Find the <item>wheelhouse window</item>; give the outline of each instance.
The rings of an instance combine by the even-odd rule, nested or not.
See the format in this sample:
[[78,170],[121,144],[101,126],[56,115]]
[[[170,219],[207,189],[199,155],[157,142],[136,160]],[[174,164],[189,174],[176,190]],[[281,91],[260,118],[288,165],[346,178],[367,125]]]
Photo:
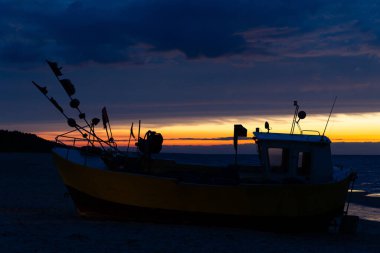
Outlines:
[[311,173],[311,153],[309,152],[300,152],[298,156],[298,165],[297,172],[298,176],[302,176],[309,177]]
[[278,148],[268,148],[269,165],[270,167],[271,172],[278,173],[287,173],[289,169],[289,151],[288,149]]

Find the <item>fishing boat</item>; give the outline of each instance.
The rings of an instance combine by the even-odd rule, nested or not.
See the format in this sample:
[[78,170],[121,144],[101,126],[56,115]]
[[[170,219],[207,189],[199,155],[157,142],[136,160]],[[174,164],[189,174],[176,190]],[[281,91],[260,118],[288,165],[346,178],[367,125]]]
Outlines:
[[[254,131],[252,140],[257,146],[260,163],[256,165],[242,165],[237,162],[223,167],[177,163],[173,160],[153,158],[162,149],[163,135],[149,130],[142,139],[139,133],[136,144],[138,153],[124,152],[119,150],[113,137],[105,107],[102,114],[103,125],[107,132],[107,140],[100,139],[95,132],[95,126],[100,120],[95,118],[89,123],[79,108],[79,101],[71,97],[74,93],[69,81],[62,82],[60,69],[55,62],[47,62],[69,95],[71,107],[79,111],[79,116],[87,125],[79,126],[74,119],[69,117],[55,100],[47,95],[47,88],[32,82],[67,119],[69,126],[74,128],[73,132],[78,132],[88,144],[80,148],[72,146],[55,148],[52,152],[54,160],[64,184],[67,188],[79,214],[83,217],[168,222],[201,223],[268,227],[283,229],[312,229],[327,228],[333,221],[347,213],[347,194],[356,176],[351,169],[334,166],[331,153],[331,141],[324,133],[301,131],[298,135],[294,133],[295,128],[306,115],[295,102],[296,108],[290,133],[272,133],[267,122],[263,132],[258,128]],[[247,130],[241,125],[234,125],[234,145],[237,158],[238,137],[247,135]],[[68,137],[66,133],[55,138],[59,143],[62,138]],[[73,138],[74,143],[79,139]]]

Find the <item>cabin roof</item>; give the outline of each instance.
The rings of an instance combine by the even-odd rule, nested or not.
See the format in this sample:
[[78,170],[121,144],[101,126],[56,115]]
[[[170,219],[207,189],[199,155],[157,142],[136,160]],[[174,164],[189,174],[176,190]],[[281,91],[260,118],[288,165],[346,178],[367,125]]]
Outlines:
[[259,132],[255,132],[253,133],[257,140],[270,141],[284,141],[299,142],[320,143],[322,142],[327,143],[331,143],[331,142],[329,138],[325,136],[315,135],[295,134],[272,133]]

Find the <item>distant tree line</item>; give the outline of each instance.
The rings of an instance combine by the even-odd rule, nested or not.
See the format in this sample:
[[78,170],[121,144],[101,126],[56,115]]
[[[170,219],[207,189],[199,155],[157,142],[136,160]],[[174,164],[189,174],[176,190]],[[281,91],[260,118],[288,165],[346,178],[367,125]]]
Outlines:
[[49,141],[39,137],[34,134],[24,133],[17,131],[0,130],[0,152],[50,152],[52,148],[58,146],[62,146],[52,141]]

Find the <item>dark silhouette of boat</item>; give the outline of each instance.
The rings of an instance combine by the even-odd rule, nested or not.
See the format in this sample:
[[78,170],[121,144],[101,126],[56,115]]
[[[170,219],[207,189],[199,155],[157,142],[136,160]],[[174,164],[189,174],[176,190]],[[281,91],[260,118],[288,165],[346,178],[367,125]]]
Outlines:
[[[78,108],[79,102],[72,98],[73,89],[65,88],[71,99],[71,106],[80,112],[79,117],[86,122],[86,126],[79,126],[74,119],[68,117],[58,103],[52,98],[47,96],[47,89],[34,83],[40,90],[67,119],[70,126],[81,135],[81,139],[86,141],[87,145],[81,148],[71,147],[59,147],[53,149],[54,160],[64,183],[71,195],[80,216],[88,217],[166,222],[206,223],[248,226],[252,225],[282,229],[308,229],[327,228],[334,220],[347,214],[346,201],[351,182],[355,179],[355,173],[349,169],[334,166],[331,157],[330,139],[323,134],[306,134],[301,129],[301,134],[294,134],[294,128],[306,115],[303,111],[299,112],[297,103],[291,134],[271,133],[269,124],[264,125],[268,132],[262,132],[258,129],[253,133],[261,163],[256,166],[244,166],[237,163],[223,167],[216,167],[204,165],[179,164],[172,160],[153,159],[152,154],[160,152],[163,141],[161,134],[149,130],[144,138],[140,137],[140,123],[137,141],[138,153],[122,152],[118,149],[109,126],[109,120],[105,107],[102,114],[103,124],[107,131],[107,140],[103,140],[97,136],[94,129],[99,120],[95,118],[89,123]],[[239,136],[247,136],[247,131],[242,125],[234,125],[234,146],[237,151],[237,140]],[[58,78],[62,74],[56,63],[48,62]],[[67,133],[56,137],[58,142],[68,136]],[[72,82],[65,81],[66,86]],[[74,143],[79,139],[73,138]]]

